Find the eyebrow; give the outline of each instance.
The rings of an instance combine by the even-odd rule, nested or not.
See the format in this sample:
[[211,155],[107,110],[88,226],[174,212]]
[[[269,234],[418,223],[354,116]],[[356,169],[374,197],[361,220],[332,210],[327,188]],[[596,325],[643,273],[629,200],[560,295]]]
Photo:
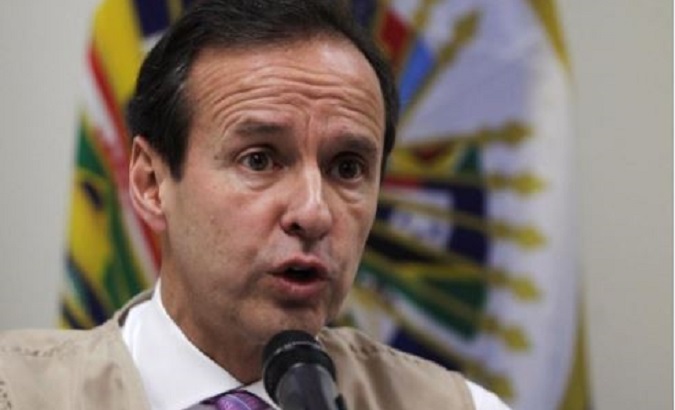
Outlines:
[[284,134],[288,132],[288,126],[278,123],[263,121],[252,119],[248,119],[234,126],[236,133],[245,136],[274,135]]
[[[285,135],[291,132],[291,127],[281,122],[267,121],[253,118],[247,119],[239,123],[235,127],[235,133],[243,137],[253,137],[280,136]],[[349,132],[345,132],[330,140],[327,145],[339,148],[342,150],[347,150],[360,153],[365,156],[375,158],[378,156],[378,145],[372,138],[361,134]]]
[[378,152],[378,146],[372,138],[358,134],[347,133],[342,135],[331,142],[333,144],[337,145],[343,149],[358,152],[368,157],[377,158]]

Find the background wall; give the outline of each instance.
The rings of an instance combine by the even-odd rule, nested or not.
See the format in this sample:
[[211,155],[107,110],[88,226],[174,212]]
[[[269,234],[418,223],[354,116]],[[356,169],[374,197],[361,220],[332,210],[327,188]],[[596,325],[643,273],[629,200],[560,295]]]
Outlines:
[[619,409],[673,409],[673,399],[673,115],[673,1],[647,0],[639,2],[628,0],[559,0],[562,18],[572,57],[578,95],[576,111],[580,200],[582,268],[587,317],[592,382],[598,410]]
[[[557,0],[572,59],[577,92],[576,116],[581,229],[580,244],[592,385],[596,410],[672,409],[673,389],[673,234],[673,83],[672,2],[652,0]],[[0,329],[53,326],[56,321],[58,291],[62,278],[62,253],[66,234],[69,187],[75,138],[79,83],[91,14],[98,0],[24,1],[0,1]]]

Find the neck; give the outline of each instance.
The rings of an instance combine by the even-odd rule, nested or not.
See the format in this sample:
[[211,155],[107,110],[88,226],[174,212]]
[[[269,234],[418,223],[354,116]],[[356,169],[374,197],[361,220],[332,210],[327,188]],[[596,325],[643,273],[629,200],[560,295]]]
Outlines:
[[250,384],[262,378],[262,354],[265,344],[254,343],[249,339],[242,337],[236,332],[228,332],[224,335],[221,331],[216,335],[212,335],[205,332],[203,326],[190,326],[188,321],[184,327],[180,322],[176,322],[189,340],[203,353],[243,384]]
[[189,304],[180,304],[175,302],[180,299],[172,294],[171,287],[162,283],[160,289],[162,303],[168,315],[181,330],[188,340],[204,354],[243,384],[250,384],[262,378],[262,357],[265,341],[256,341],[239,331],[235,326],[231,326],[226,329],[220,329],[212,323],[202,323],[197,315],[190,311]]

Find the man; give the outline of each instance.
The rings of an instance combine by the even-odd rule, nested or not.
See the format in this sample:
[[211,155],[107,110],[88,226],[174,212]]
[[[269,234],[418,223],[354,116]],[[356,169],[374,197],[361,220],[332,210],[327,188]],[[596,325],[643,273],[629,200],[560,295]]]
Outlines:
[[266,408],[274,405],[260,383],[262,349],[273,335],[288,329],[299,329],[316,336],[336,363],[338,386],[349,409],[506,409],[492,394],[435,365],[381,345],[350,329],[328,330],[324,326],[335,317],[353,281],[376,210],[378,191],[386,159],[394,143],[397,104],[392,77],[375,48],[355,27],[337,2],[314,0],[210,0],[198,2],[159,42],[143,64],[128,115],[134,136],[130,168],[130,194],[135,209],[161,239],[161,277],[153,292],[140,295],[104,326],[88,332],[18,332],[0,339],[0,408],[78,408],[183,409],[224,408],[216,401],[251,400]]

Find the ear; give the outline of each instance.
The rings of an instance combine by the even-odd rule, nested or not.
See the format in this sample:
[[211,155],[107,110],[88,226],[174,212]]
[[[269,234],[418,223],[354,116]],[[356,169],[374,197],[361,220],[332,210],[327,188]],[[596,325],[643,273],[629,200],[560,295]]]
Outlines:
[[141,218],[146,222],[151,229],[157,233],[166,230],[166,221],[160,191],[160,186],[170,175],[168,168],[161,157],[143,136],[137,136],[133,139],[129,172],[129,188],[132,205]]

